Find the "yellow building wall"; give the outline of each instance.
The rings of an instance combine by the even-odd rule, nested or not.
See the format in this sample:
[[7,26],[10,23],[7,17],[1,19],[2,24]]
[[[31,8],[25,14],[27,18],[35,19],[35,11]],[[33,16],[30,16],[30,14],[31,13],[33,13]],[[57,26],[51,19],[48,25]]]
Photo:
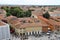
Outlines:
[[25,29],[27,31],[25,32],[37,31],[42,31],[42,27],[29,27]]
[[15,28],[15,32],[19,34],[20,36],[20,33],[30,32],[35,31],[42,31],[42,27],[28,27],[24,29],[23,30]]
[[21,29],[15,28],[15,32],[19,34],[21,33],[25,33],[25,29]]

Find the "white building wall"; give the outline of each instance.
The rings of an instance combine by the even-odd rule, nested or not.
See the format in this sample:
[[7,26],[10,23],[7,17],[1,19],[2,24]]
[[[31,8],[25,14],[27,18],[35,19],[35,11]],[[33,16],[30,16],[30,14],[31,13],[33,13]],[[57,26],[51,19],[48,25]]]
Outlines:
[[55,17],[60,16],[60,11],[54,10],[54,12],[49,12],[50,16],[51,16]]
[[0,26],[0,40],[9,40],[10,38],[10,32],[9,25],[7,23],[6,25]]
[[51,14],[49,15],[55,17],[60,16],[60,12],[59,14]]

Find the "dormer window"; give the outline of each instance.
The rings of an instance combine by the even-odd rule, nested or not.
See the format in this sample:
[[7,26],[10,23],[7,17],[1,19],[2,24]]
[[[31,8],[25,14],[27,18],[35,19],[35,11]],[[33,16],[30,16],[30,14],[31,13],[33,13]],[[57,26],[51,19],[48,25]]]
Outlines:
[[29,21],[28,21],[29,23],[31,22]]
[[31,17],[34,18],[34,16]]
[[25,19],[24,21],[23,19],[23,23],[26,23]]

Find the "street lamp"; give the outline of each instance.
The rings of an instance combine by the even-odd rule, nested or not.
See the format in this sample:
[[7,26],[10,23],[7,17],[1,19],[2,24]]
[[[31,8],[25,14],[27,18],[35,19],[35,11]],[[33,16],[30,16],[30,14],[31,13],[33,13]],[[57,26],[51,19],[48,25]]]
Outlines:
[[48,35],[49,35],[48,39],[49,37],[50,39],[50,31],[51,33],[50,28],[48,28],[47,36]]
[[48,28],[48,33],[52,32],[51,31],[51,28]]

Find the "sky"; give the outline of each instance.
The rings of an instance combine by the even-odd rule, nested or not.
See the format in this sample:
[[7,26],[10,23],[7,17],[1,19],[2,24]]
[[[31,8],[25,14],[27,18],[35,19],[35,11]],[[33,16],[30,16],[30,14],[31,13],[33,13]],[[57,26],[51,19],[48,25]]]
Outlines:
[[0,0],[0,5],[60,5],[60,0]]

